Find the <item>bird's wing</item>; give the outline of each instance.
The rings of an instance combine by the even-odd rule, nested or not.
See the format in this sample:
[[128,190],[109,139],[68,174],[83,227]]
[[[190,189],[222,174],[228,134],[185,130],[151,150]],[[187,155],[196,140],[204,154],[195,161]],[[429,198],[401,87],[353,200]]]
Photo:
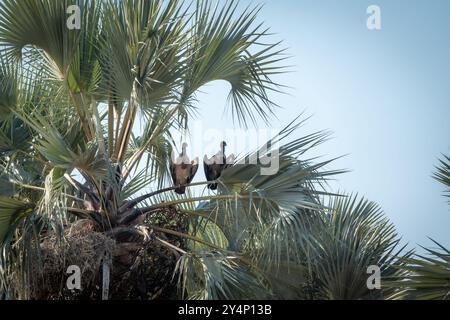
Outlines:
[[177,183],[176,169],[177,167],[173,160],[173,157],[171,157],[170,160],[170,171],[174,185],[178,184]]
[[180,156],[178,156],[174,161],[175,164],[177,165],[181,165],[183,162],[183,158]]
[[231,155],[227,157],[226,162],[227,165],[234,165],[235,159],[235,158],[234,154],[231,154]]
[[204,164],[205,164],[210,168],[216,163],[216,159],[215,155],[210,158],[207,157],[207,155],[205,155],[204,160]]
[[223,165],[224,165],[224,155],[220,150],[218,153],[214,155],[212,159],[214,164]]
[[199,159],[197,158],[191,162],[190,174],[189,175],[187,183],[190,184],[198,170],[199,164]]
[[203,165],[205,176],[207,179],[207,181],[210,181],[210,166],[208,157],[205,154],[204,158]]

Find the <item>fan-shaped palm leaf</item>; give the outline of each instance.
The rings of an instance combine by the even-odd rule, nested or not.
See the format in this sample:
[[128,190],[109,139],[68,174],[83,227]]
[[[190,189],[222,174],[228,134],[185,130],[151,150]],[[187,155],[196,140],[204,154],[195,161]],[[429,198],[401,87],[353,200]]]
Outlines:
[[[444,156],[444,160],[440,160],[440,166],[436,168],[437,170],[433,177],[438,181],[442,183],[446,188],[445,193],[444,193],[446,197],[450,197],[450,157],[448,156]],[[450,200],[449,203],[450,205]]]
[[405,265],[398,267],[406,274],[398,278],[393,277],[386,285],[394,289],[394,293],[389,296],[390,299],[432,300],[450,300],[450,251],[440,244],[433,240],[439,249],[430,249],[424,248],[427,255],[417,255],[413,258],[404,259]]

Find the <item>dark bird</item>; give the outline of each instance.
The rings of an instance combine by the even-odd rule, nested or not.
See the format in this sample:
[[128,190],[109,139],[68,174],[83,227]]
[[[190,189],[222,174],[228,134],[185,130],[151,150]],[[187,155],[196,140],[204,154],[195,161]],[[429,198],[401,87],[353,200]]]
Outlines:
[[[230,155],[227,159],[225,153],[225,148],[227,145],[224,140],[220,145],[221,149],[217,154],[212,157],[208,159],[207,155],[204,156],[204,170],[207,181],[214,181],[218,179],[221,175],[224,169],[230,165],[234,164],[234,156]],[[207,185],[210,190],[217,190],[217,183],[212,183]]]
[[172,156],[170,160],[170,169],[173,181],[174,186],[176,187],[175,192],[178,194],[185,194],[186,185],[187,186],[191,183],[198,169],[199,163],[199,159],[197,158],[191,162],[186,153],[187,143],[183,143],[182,148],[182,152],[175,161]]

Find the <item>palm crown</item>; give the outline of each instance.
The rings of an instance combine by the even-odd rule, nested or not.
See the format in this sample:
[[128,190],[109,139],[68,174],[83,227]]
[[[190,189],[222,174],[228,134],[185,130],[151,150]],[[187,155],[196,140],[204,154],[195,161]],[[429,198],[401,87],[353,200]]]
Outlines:
[[[395,232],[375,204],[352,197],[335,199],[328,205],[323,204],[326,180],[342,172],[323,169],[332,161],[317,162],[307,158],[307,151],[328,139],[329,132],[318,132],[293,140],[288,138],[304,121],[298,117],[260,150],[250,151],[232,166],[227,166],[217,180],[189,184],[185,195],[177,195],[170,179],[170,159],[174,144],[172,130],[186,129],[195,111],[196,94],[203,85],[216,80],[226,80],[230,86],[229,100],[232,115],[238,124],[245,126],[259,118],[268,121],[277,106],[268,96],[282,88],[271,79],[283,70],[284,51],[279,43],[267,44],[268,30],[255,21],[260,7],[250,7],[237,14],[238,5],[234,0],[221,4],[204,0],[189,5],[180,1],[104,0],[5,0],[0,3],[0,191],[1,294],[7,297],[61,298],[66,293],[59,282],[48,290],[42,286],[63,275],[66,260],[85,265],[85,274],[90,274],[91,288],[101,282],[103,297],[146,298],[173,296],[175,282],[181,297],[210,299],[287,297],[316,298],[365,298],[371,296],[362,277],[351,278],[355,274],[364,274],[368,264],[379,264],[387,276],[397,274],[395,249],[399,241]],[[244,160],[275,153],[279,155],[279,172],[269,176],[261,175],[261,166]],[[66,8],[76,4],[80,9],[80,29],[68,29]],[[216,182],[219,189],[199,196],[189,187],[206,185]],[[130,289],[125,282],[145,283]],[[47,266],[35,269],[38,262]]]
[[[289,222],[298,219],[301,211],[319,207],[318,196],[312,185],[337,172],[318,172],[325,163],[313,165],[295,157],[325,139],[326,133],[314,134],[290,143],[281,149],[281,171],[273,177],[261,177],[256,165],[241,165],[229,169],[219,181],[222,187],[218,193],[197,197],[191,193],[186,197],[173,196],[168,165],[173,143],[170,130],[187,127],[198,89],[215,79],[229,82],[232,114],[244,126],[257,115],[267,121],[275,105],[269,100],[269,92],[279,90],[270,77],[281,70],[282,52],[277,45],[262,45],[268,31],[254,22],[259,8],[249,8],[239,16],[235,14],[237,4],[232,1],[221,5],[202,0],[189,7],[179,1],[36,1],[4,1],[0,7],[1,70],[2,158],[3,177],[12,198],[2,196],[2,240],[5,245],[32,246],[33,236],[26,232],[27,228],[37,229],[36,237],[53,232],[63,235],[66,228],[76,220],[89,220],[93,229],[115,240],[124,256],[132,256],[150,244],[164,247],[168,255],[183,256],[178,262],[179,274],[185,276],[199,264],[219,269],[224,284],[210,284],[206,273],[203,280],[213,287],[201,293],[207,297],[230,296],[225,286],[232,286],[236,279],[227,277],[227,270],[234,270],[233,277],[241,277],[254,286],[264,287],[263,270],[268,267],[261,256],[269,255],[271,262],[290,246],[280,249],[268,238],[253,242],[258,233],[274,233],[273,237],[295,238],[300,229]],[[67,8],[74,3],[81,8],[81,29],[69,30],[66,25]],[[151,217],[167,215],[176,211],[177,226],[173,228]],[[300,123],[294,123],[281,133],[284,139]],[[136,131],[136,117],[144,119],[142,128]],[[142,195],[142,187],[158,189]],[[170,236],[185,240],[175,243]]]

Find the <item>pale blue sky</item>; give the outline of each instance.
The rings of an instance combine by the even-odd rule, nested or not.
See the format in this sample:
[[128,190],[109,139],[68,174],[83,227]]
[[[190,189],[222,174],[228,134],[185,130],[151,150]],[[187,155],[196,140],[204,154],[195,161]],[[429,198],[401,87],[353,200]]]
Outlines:
[[[283,40],[291,57],[289,64],[294,65],[293,72],[277,78],[280,82],[291,86],[288,96],[277,96],[275,100],[285,108],[277,113],[279,119],[273,122],[273,128],[281,128],[304,110],[313,117],[298,135],[324,129],[332,129],[334,138],[320,147],[316,153],[327,158],[348,154],[328,168],[347,168],[353,171],[341,176],[333,188],[340,191],[357,192],[380,204],[405,240],[413,246],[417,244],[430,245],[427,235],[450,247],[450,212],[442,193],[443,187],[432,179],[431,175],[441,153],[450,153],[450,27],[450,1],[444,0],[422,1],[338,0],[267,0],[259,18],[276,33],[275,39]],[[199,95],[201,120],[204,127],[232,129],[231,118],[228,114],[222,116],[228,87],[223,83],[215,83],[203,89],[203,93]],[[369,31],[366,27],[366,8],[372,4],[380,5],[382,15],[382,31]],[[230,145],[231,151],[238,152],[240,148]],[[251,1],[243,0],[244,5]]]

